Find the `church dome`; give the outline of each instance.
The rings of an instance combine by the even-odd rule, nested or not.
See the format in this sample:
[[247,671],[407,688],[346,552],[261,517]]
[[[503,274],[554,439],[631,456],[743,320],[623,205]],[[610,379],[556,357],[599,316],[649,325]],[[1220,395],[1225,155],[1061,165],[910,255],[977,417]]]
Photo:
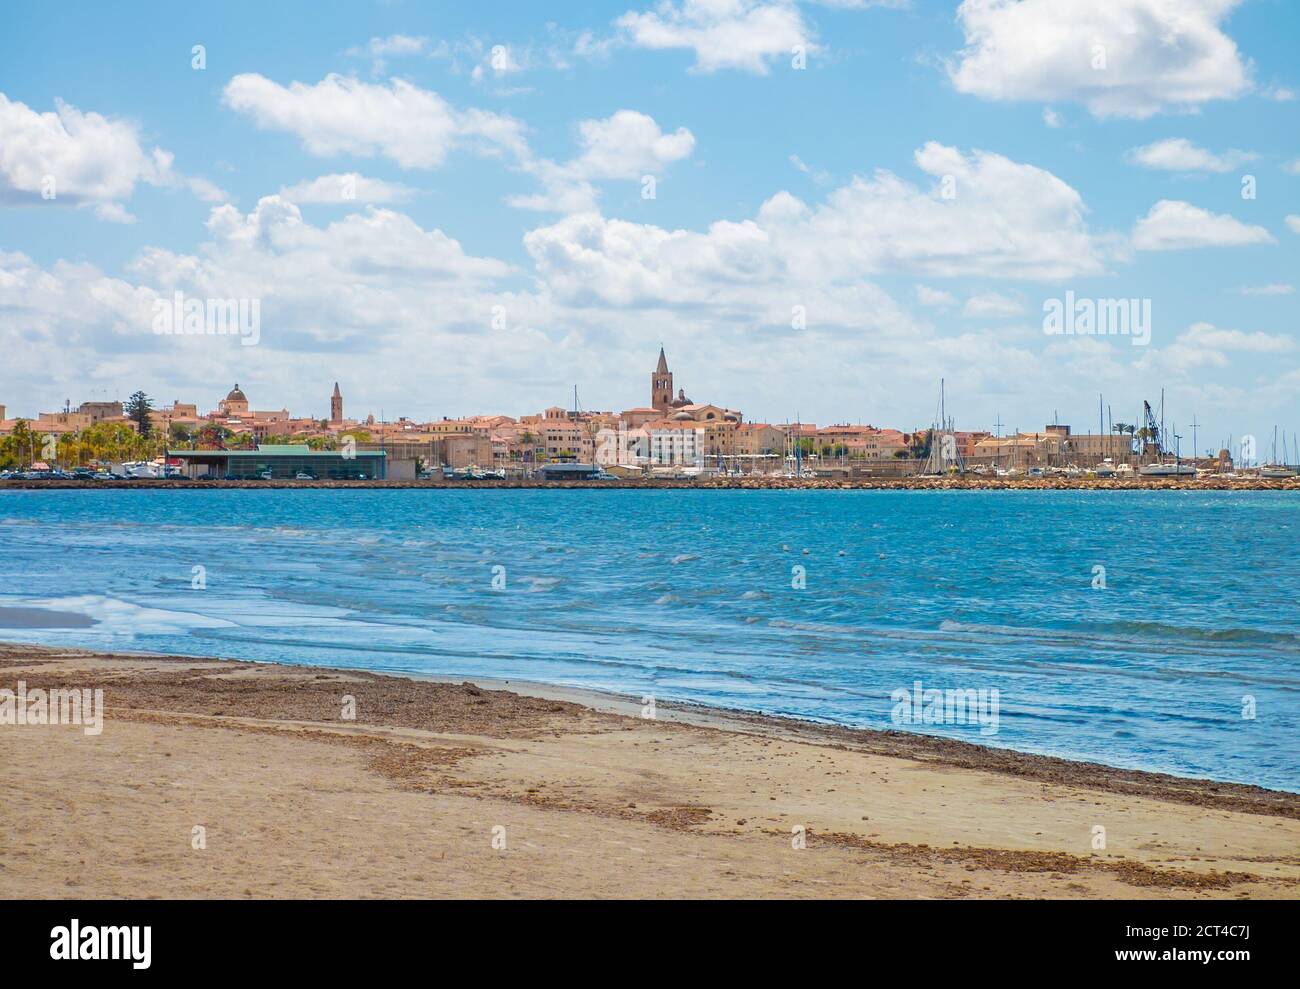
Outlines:
[[236,383],[234,387],[226,397],[226,402],[246,402],[247,400],[245,395]]
[[682,410],[670,417],[672,421],[684,422],[693,420],[693,416],[689,412]]

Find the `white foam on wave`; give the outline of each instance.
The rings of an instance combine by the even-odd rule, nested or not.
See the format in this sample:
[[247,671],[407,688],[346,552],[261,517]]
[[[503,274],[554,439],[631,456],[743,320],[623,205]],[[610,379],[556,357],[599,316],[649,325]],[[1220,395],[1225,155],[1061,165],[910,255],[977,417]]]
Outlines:
[[129,636],[184,633],[192,631],[222,629],[324,629],[360,628],[372,624],[358,618],[354,611],[343,607],[304,603],[270,597],[222,595],[210,588],[187,595],[175,595],[155,600],[145,605],[106,595],[80,595],[46,598],[0,597],[1,604],[83,614],[95,620],[96,625],[76,630],[82,633]]

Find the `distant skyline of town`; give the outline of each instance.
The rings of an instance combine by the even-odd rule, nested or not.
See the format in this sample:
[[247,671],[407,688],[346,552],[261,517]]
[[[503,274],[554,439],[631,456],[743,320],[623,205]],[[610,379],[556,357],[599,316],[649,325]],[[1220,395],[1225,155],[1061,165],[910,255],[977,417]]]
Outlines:
[[236,0],[218,12],[139,3],[133,18],[75,0],[58,20],[29,9],[6,11],[0,62],[0,401],[14,416],[144,391],[160,402],[216,403],[236,380],[250,393],[325,417],[318,383],[341,380],[353,406],[379,418],[431,419],[569,405],[575,384],[585,407],[616,410],[641,389],[645,355],[666,346],[678,377],[753,420],[923,425],[933,420],[941,377],[959,427],[1009,432],[1057,421],[1096,430],[1099,398],[1113,420],[1132,421],[1164,391],[1168,419],[1214,440],[1300,429],[1300,358],[1296,297],[1300,252],[1300,87],[1291,41],[1300,33],[1300,5],[1273,0],[963,2],[955,0],[597,0],[556,10],[504,0],[440,9],[388,3],[325,16],[304,0],[268,6]]
[[[0,439],[36,438],[18,444],[34,460],[39,445],[47,458],[81,458],[89,448],[84,442],[118,443],[102,430],[126,427],[134,448],[162,450],[271,449],[263,444],[312,444],[329,450],[351,443],[398,453],[413,476],[417,461],[455,469],[523,467],[552,461],[635,468],[689,462],[772,472],[803,453],[815,460],[892,470],[900,461],[927,462],[943,439],[943,464],[1072,468],[1156,459],[1160,453],[1247,466],[1300,460],[1300,436],[1282,431],[1280,443],[1252,435],[1217,442],[1194,421],[1185,435],[1158,405],[1126,420],[1101,405],[1095,426],[1053,420],[1029,429],[997,423],[993,429],[964,427],[948,414],[943,397],[932,421],[900,428],[889,422],[758,420],[733,407],[693,400],[676,377],[661,346],[654,368],[648,371],[647,401],[602,409],[555,405],[533,412],[481,411],[463,416],[423,419],[398,413],[392,417],[348,416],[339,381],[330,390],[327,415],[294,413],[289,407],[257,409],[238,382],[206,413],[194,402],[158,403],[141,391],[128,402],[90,401],[29,417],[12,416],[0,405]],[[148,404],[148,434],[140,411]]]

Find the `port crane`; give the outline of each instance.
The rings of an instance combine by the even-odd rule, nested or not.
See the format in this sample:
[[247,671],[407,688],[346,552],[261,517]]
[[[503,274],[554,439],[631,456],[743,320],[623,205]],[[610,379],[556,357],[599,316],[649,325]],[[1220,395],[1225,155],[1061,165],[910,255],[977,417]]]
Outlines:
[[[1155,418],[1151,405],[1144,400],[1143,405],[1144,427],[1143,431],[1146,441],[1154,444],[1158,460],[1162,451],[1162,444],[1163,438],[1161,430]],[[1144,449],[1134,452],[1145,453]]]

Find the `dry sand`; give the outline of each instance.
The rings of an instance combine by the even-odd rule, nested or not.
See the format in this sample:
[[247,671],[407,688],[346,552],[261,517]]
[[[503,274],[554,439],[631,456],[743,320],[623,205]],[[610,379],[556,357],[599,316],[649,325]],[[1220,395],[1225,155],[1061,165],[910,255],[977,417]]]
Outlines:
[[[1295,898],[1300,890],[1300,796],[1009,753],[925,737],[831,729],[792,721],[661,706],[654,721],[618,699],[513,684],[506,689],[313,668],[0,646],[0,687],[103,687],[106,711],[103,734],[91,737],[75,726],[0,726],[0,897],[546,897]],[[356,720],[342,719],[345,694],[356,698]],[[1105,827],[1106,848],[1093,849],[1093,827]],[[795,848],[793,829],[802,827],[807,847]]]

